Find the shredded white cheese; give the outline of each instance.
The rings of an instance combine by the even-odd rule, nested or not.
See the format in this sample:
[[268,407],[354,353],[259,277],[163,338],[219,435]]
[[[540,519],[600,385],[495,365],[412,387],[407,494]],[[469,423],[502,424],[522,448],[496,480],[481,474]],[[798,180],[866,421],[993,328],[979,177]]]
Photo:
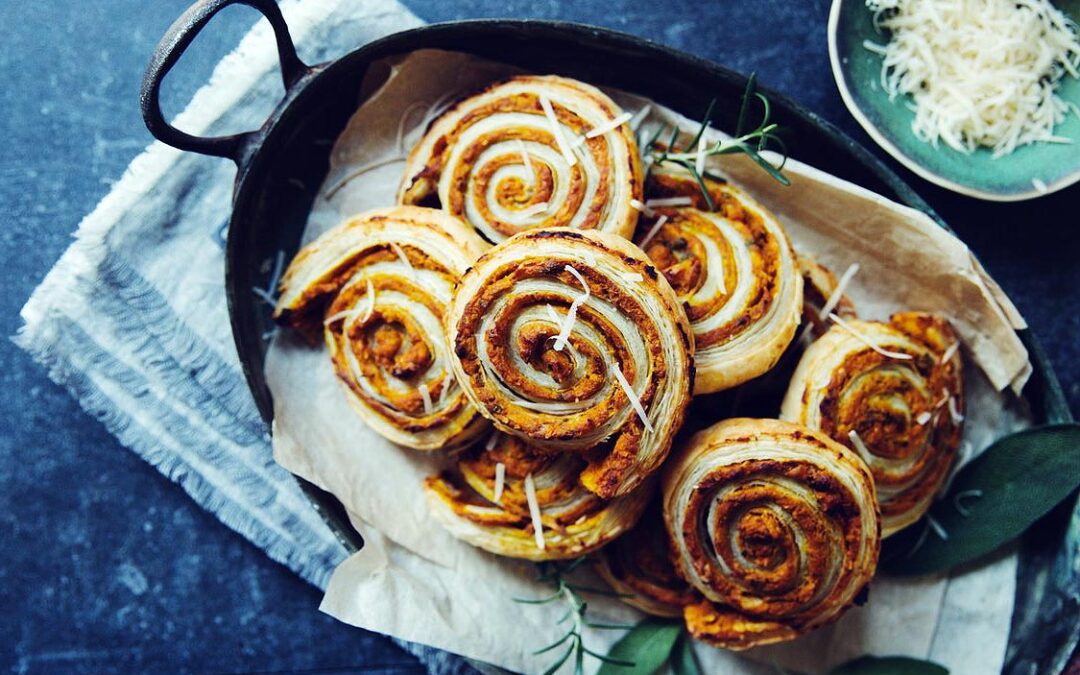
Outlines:
[[685,196],[679,196],[681,197],[661,198],[647,200],[645,205],[650,208],[689,206],[693,204],[692,198]]
[[667,215],[661,215],[642,240],[640,244],[640,248],[645,249],[648,244],[660,230],[668,220]]
[[1080,43],[1076,25],[1048,0],[960,0],[949,2],[938,0],[866,0],[867,7],[875,13],[875,21],[892,36],[886,46],[864,43],[865,48],[882,56],[881,84],[891,98],[910,94],[914,101],[913,134],[936,147],[939,141],[965,154],[980,146],[992,148],[994,158],[1011,153],[1016,147],[1038,141],[1072,143],[1072,139],[1053,135],[1054,127],[1064,119],[1070,108],[1056,93],[1063,76],[1077,77],[1080,69]]
[[502,433],[498,431],[494,431],[491,435],[487,441],[485,445],[485,452],[491,452],[495,448]]
[[652,210],[647,204],[643,203],[639,200],[635,199],[631,199],[629,203],[631,207],[645,214],[646,216],[651,217],[655,215],[655,211]]
[[627,396],[634,410],[644,426],[646,431],[652,433],[654,429],[637,395],[617,364],[613,362],[612,367],[613,374]]
[[950,345],[943,354],[940,363],[943,365],[949,362],[957,352],[960,346],[960,342],[958,341]]
[[551,130],[559,149],[569,166],[574,166],[577,162],[576,158],[563,133],[561,125],[560,125],[549,100],[545,97],[541,97],[540,102],[541,106],[550,126]]
[[410,270],[414,269],[407,255],[400,245],[396,242],[389,242],[389,246],[394,250],[396,254],[399,258]]
[[819,313],[819,318],[823,319],[829,315],[836,307],[842,299],[847,286],[860,268],[859,263],[851,263],[842,275],[837,284]]
[[867,338],[859,332],[850,324],[842,319],[834,313],[831,313],[827,316],[834,322],[872,350],[884,356],[900,360],[911,360],[913,357],[909,354],[887,350],[880,347],[874,344]]
[[448,397],[450,390],[455,382],[454,378],[452,374],[447,374],[440,393],[437,405],[440,409],[443,408]]
[[585,134],[585,138],[589,139],[594,138],[616,129],[623,124],[631,120],[633,116],[630,112],[626,112],[592,129]]
[[848,437],[861,457],[866,461],[869,461],[872,456],[873,456],[861,438],[853,428],[848,433]]
[[561,324],[561,319],[552,305],[545,305],[545,307],[551,320],[557,324]]
[[629,127],[636,132],[641,124],[651,111],[651,105],[647,104],[634,114],[629,123]]
[[524,217],[531,217],[542,214],[548,210],[549,206],[549,202],[541,202],[525,208],[519,211],[519,214]]
[[950,538],[949,537],[948,533],[942,525],[928,512],[925,516],[930,527],[941,540],[946,541]]
[[526,169],[528,178],[530,184],[535,183],[536,177],[528,151],[523,141],[519,139],[515,141],[517,148],[521,156],[523,165]]
[[559,333],[553,346],[556,351],[561,351],[567,345],[570,334],[576,321],[576,317],[578,309],[590,296],[590,289],[584,278],[576,269],[569,265],[565,265],[564,269],[571,274],[576,277],[583,287],[583,293],[573,300],[562,325]]
[[970,512],[964,504],[964,500],[973,498],[977,499],[983,496],[982,490],[976,489],[961,491],[955,495],[953,501],[954,506],[959,513],[963,516],[966,517],[970,516]]
[[954,396],[950,396],[948,399],[948,408],[950,416],[954,424],[958,424],[964,420],[964,415],[959,412],[958,405]]
[[429,389],[426,384],[419,384],[418,389],[423,402],[425,415],[431,415],[433,411],[433,405]]
[[497,462],[495,468],[495,479],[493,501],[500,504],[505,484],[505,465],[501,462]]
[[[366,297],[368,301],[362,317],[359,322],[364,323],[371,317],[375,306],[376,298],[376,292],[370,279],[366,281]],[[345,319],[348,325],[360,315],[360,308],[355,308],[336,313],[324,320],[324,326],[329,325],[340,319]]]
[[918,425],[923,426],[931,419],[932,415],[929,411],[924,411],[916,417],[916,421]]
[[524,485],[532,523],[536,545],[541,550],[545,550],[545,542],[543,532],[541,516],[541,511],[538,502],[533,476],[529,472],[524,481]]

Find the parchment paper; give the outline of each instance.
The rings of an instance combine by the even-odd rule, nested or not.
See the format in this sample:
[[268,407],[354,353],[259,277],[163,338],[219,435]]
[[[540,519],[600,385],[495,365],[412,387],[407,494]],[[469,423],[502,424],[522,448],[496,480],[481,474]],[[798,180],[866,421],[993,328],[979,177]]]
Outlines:
[[[266,372],[275,403],[273,438],[277,462],[340,498],[366,546],[336,569],[320,609],[350,624],[436,646],[515,671],[540,672],[554,659],[551,653],[535,657],[531,652],[559,638],[564,630],[555,624],[565,608],[559,605],[521,605],[512,598],[547,596],[551,589],[535,582],[531,564],[496,557],[454,539],[428,517],[421,483],[447,460],[395,447],[364,426],[347,405],[323,348],[311,348],[289,334],[279,334],[268,353]],[[1013,331],[1023,320],[964,245],[924,215],[793,160],[786,165],[791,187],[779,185],[744,158],[729,156],[711,166],[748,190],[781,218],[798,250],[811,254],[839,273],[854,261],[862,265],[849,290],[862,317],[885,319],[892,310],[915,309],[940,312],[951,319],[964,342],[967,419],[963,453],[967,461],[999,436],[1029,424],[1024,405],[1014,396],[1031,372],[1026,352]],[[737,654],[697,645],[706,673],[773,673],[775,665],[792,672],[818,673],[862,654],[932,657],[956,674],[998,672],[1003,659],[1015,589],[1015,555],[1004,555],[957,578],[875,579],[867,605],[849,611],[839,622],[790,643]],[[359,210],[392,204],[402,168],[401,158],[418,138],[431,115],[454,98],[515,71],[508,67],[453,53],[422,50],[391,64],[391,78],[359,109],[333,149],[330,172],[310,216],[305,242]],[[589,614],[613,621],[635,621],[643,615],[610,598],[590,598]],[[693,132],[697,124],[652,104],[644,129],[668,119]],[[584,638],[592,649],[604,652],[621,634],[589,629]],[[626,110],[638,111],[647,101],[622,92],[608,91]]]

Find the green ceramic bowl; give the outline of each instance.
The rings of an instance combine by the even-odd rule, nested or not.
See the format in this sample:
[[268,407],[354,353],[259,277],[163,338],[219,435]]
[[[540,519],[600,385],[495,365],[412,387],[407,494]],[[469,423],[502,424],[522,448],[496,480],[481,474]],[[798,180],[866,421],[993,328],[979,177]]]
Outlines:
[[[828,37],[831,66],[841,95],[848,109],[867,132],[882,148],[915,173],[931,182],[957,192],[982,199],[998,201],[1016,201],[1034,198],[1062,189],[1080,180],[1080,118],[1071,113],[1055,130],[1056,134],[1076,139],[1076,144],[1034,143],[1017,149],[1009,155],[994,160],[990,149],[980,148],[970,154],[958,152],[942,144],[936,148],[916,138],[910,126],[914,115],[901,97],[891,102],[880,84],[881,57],[862,47],[865,39],[884,44],[889,36],[877,30],[863,0],[833,0],[828,29]],[[1080,81],[1066,76],[1059,90],[1060,97],[1080,106]],[[1076,21],[1080,21],[1080,0],[1057,0],[1054,4]]]

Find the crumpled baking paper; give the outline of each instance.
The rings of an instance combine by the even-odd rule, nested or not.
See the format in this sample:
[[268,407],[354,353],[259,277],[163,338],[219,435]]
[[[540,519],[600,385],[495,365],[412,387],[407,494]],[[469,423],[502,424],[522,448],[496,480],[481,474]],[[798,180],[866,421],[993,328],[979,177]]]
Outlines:
[[[349,624],[442,648],[513,671],[542,672],[559,652],[532,653],[562,636],[562,604],[522,605],[513,599],[547,597],[552,589],[536,581],[533,565],[488,554],[453,538],[428,516],[421,483],[449,460],[396,447],[368,429],[348,407],[325,352],[283,332],[274,339],[265,371],[274,399],[273,443],[277,462],[338,497],[366,545],[336,569],[320,609]],[[904,309],[934,311],[949,317],[964,342],[968,416],[964,438],[967,461],[997,437],[1030,424],[1023,404],[1015,395],[1031,371],[1027,353],[1013,331],[1023,326],[1023,319],[962,243],[923,214],[791,159],[784,170],[793,185],[781,186],[742,156],[725,156],[709,165],[749,191],[782,219],[797,250],[811,254],[838,273],[855,261],[862,266],[848,290],[863,318],[886,319],[890,312]],[[862,654],[905,655],[936,660],[957,675],[999,672],[1004,655],[1015,589],[1015,555],[1002,555],[955,578],[875,578],[867,605],[851,609],[839,622],[793,641],[738,654],[696,645],[705,672],[716,674],[794,672],[819,673]],[[393,204],[405,154],[438,109],[460,96],[507,75],[516,69],[460,54],[425,49],[387,63],[388,80],[364,83],[370,95],[333,147],[330,170],[310,215],[305,242],[361,210]],[[589,615],[610,621],[635,622],[643,615],[613,599],[590,596]],[[697,123],[651,103],[643,129],[669,120],[695,132]],[[585,644],[602,654],[622,635],[619,631],[585,629]],[[608,91],[627,111],[639,111],[648,101],[623,92]],[[589,657],[586,666],[590,673],[600,664]]]

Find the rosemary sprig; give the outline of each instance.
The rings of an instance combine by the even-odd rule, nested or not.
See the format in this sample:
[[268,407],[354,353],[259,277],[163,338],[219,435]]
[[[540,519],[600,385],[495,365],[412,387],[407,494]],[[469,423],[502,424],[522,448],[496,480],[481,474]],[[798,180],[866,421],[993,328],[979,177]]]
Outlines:
[[632,629],[634,625],[593,622],[587,619],[588,603],[582,598],[582,594],[592,594],[619,597],[621,595],[608,590],[575,584],[567,581],[566,576],[588,561],[585,556],[566,563],[551,562],[538,564],[539,573],[537,580],[551,585],[555,590],[551,595],[536,599],[514,598],[516,602],[527,604],[546,604],[558,601],[566,602],[567,611],[556,623],[560,625],[570,621],[570,627],[559,639],[533,652],[538,655],[554,651],[562,646],[566,647],[543,675],[552,675],[573,656],[575,675],[583,673],[585,655],[591,656],[605,663],[633,668],[634,663],[602,654],[587,647],[584,643],[583,628],[588,627],[596,629],[619,630]]
[[[734,137],[718,141],[702,150],[705,157],[741,153],[746,155],[782,185],[790,185],[789,179],[782,173],[787,157],[786,147],[779,135],[781,127],[770,120],[771,106],[768,98],[756,90],[756,76],[752,73],[743,94]],[[707,171],[699,172],[697,166],[698,153],[697,145],[709,126],[716,103],[715,97],[708,106],[696,133],[681,151],[678,146],[679,127],[675,125],[670,126],[670,137],[665,146],[657,145],[658,138],[668,129],[664,127],[659,128],[644,146],[642,151],[650,167],[667,163],[679,166],[691,174],[696,181],[710,210],[714,209],[715,205],[705,182],[705,178],[719,178]],[[744,132],[752,105],[755,100],[760,101],[762,106],[762,116],[756,127],[748,132]],[[759,154],[771,145],[777,146],[782,160],[775,166]]]

